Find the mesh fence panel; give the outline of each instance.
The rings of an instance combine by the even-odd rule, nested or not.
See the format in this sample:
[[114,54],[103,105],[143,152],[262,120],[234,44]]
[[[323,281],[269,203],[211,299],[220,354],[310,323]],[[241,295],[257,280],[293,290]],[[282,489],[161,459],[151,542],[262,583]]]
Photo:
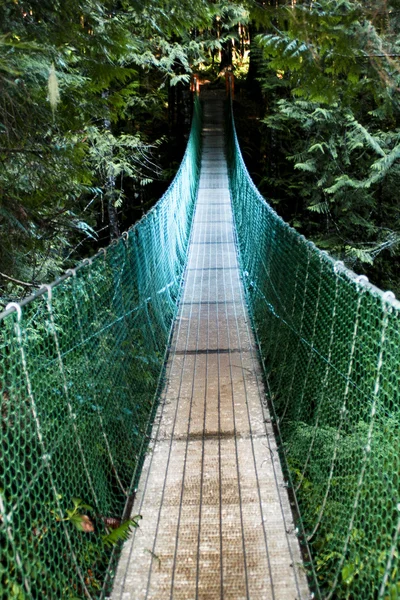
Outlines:
[[147,443],[149,428],[162,378],[164,361],[180,289],[198,181],[200,154],[200,108],[196,101],[191,134],[185,156],[175,179],[162,199],[144,218],[119,240],[29,301],[13,307],[1,315],[0,346],[1,457],[0,472],[0,598],[7,600],[79,598],[102,598],[106,595],[115,565],[116,552],[105,543],[105,537],[130,506]]
[[301,517],[299,521],[311,551],[315,592],[318,597],[355,600],[378,599],[392,600],[400,598],[399,553],[400,516],[399,359],[400,338],[399,329],[400,305],[389,292],[385,294],[318,249],[284,222],[262,198],[249,177],[240,152],[231,112],[228,121],[228,153],[231,189],[244,279],[270,393],[270,398],[290,487],[295,491]]

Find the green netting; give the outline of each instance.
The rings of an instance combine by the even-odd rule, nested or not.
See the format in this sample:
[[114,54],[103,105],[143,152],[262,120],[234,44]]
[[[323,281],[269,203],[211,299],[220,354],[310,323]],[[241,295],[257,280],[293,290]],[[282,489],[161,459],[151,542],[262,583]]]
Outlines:
[[175,179],[165,195],[145,217],[118,241],[27,302],[0,315],[1,482],[0,487],[0,599],[19,599],[104,598],[112,576],[117,552],[108,545],[105,536],[131,506],[159,390],[166,351],[177,306],[191,225],[199,172],[201,130],[199,105],[196,100],[192,129],[185,156]]
[[362,600],[379,598],[393,600],[400,597],[399,553],[400,515],[400,449],[399,428],[400,336],[399,329],[400,305],[389,292],[385,294],[335,261],[286,224],[262,198],[249,177],[238,146],[232,116],[228,120],[228,150],[231,188],[245,284],[265,370],[271,402],[289,482],[296,494],[301,516],[300,521],[313,557],[315,594],[324,598]]

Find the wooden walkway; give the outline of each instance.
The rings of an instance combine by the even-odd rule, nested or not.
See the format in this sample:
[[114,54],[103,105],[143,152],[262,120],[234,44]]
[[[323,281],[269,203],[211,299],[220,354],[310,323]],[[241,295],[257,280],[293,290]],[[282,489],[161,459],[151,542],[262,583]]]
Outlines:
[[204,136],[201,178],[184,288],[167,370],[167,383],[153,429],[153,440],[146,459],[133,512],[143,516],[140,526],[124,546],[111,600],[195,600],[298,600],[310,597],[301,563],[301,556],[265,399],[261,373],[247,311],[239,272],[224,150],[222,100],[208,100],[205,105]]

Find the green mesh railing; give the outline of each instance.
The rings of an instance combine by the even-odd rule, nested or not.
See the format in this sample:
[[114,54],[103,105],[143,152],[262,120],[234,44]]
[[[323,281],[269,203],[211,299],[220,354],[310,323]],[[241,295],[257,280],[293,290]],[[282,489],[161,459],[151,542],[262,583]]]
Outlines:
[[391,293],[384,293],[334,260],[286,224],[262,198],[249,177],[240,152],[231,115],[228,119],[228,153],[231,189],[245,285],[265,371],[275,423],[278,431],[283,462],[288,466],[288,484],[295,492],[301,517],[299,521],[313,558],[314,592],[318,597],[357,600],[377,599],[392,600],[400,598],[399,550],[400,518],[400,408],[399,404],[400,360],[400,304]]
[[147,215],[116,242],[19,305],[11,305],[0,317],[0,399],[1,403],[0,522],[0,596],[1,600],[105,598],[115,567],[117,553],[110,540],[111,528],[129,514],[161,383],[166,352],[181,286],[199,174],[201,128],[199,104],[196,100],[192,129],[185,156],[176,177],[165,195]]

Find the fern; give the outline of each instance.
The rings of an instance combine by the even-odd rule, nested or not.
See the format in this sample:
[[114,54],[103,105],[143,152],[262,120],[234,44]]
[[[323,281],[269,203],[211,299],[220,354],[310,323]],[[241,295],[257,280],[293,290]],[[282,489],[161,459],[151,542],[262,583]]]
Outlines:
[[139,527],[139,522],[142,517],[140,515],[136,515],[136,516],[132,518],[127,520],[118,527],[114,529],[109,533],[102,536],[103,543],[106,547],[115,546],[118,542],[127,540],[132,530]]
[[363,139],[367,143],[369,147],[373,149],[376,153],[383,157],[387,156],[384,151],[380,145],[376,137],[370,134],[368,130],[355,119],[353,115],[349,115],[347,118],[348,122],[351,127],[353,135],[349,137],[349,144],[351,151],[358,147],[363,146],[362,141]]
[[377,171],[380,176],[385,176],[396,161],[400,159],[400,144],[393,148],[388,154],[384,154],[383,158],[375,162],[371,166],[371,171]]
[[315,173],[317,169],[316,168],[315,160],[309,159],[305,162],[301,163],[296,163],[294,168],[300,170],[308,172]]
[[329,211],[329,206],[328,204],[325,200],[324,202],[320,202],[309,206],[307,207],[309,211],[314,212],[321,214],[327,214]]
[[361,248],[357,248],[353,247],[347,245],[345,248],[346,254],[348,256],[358,260],[361,262],[371,265],[373,264],[373,258],[370,252],[367,251]]
[[317,150],[319,150],[322,154],[326,154],[325,153],[324,147],[326,147],[326,144],[324,143],[314,143],[308,150],[308,152],[312,153],[313,152]]

